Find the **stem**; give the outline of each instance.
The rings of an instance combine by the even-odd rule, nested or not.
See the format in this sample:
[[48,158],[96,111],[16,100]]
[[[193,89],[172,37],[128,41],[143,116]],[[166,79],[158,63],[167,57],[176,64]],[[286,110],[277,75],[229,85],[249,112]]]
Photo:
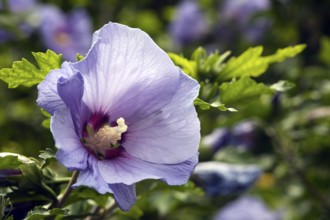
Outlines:
[[57,200],[57,196],[55,192],[52,190],[54,189],[52,189],[42,181],[41,184],[42,188],[46,190],[53,198],[53,203],[55,203],[59,200]]
[[65,177],[61,178],[57,178],[53,180],[49,181],[46,181],[47,184],[61,184],[68,183],[71,179],[71,177]]
[[117,208],[117,204],[115,201],[109,208],[105,210],[103,214],[102,214],[100,219],[108,219],[116,208]]
[[102,208],[100,206],[96,206],[92,212],[91,215],[90,215],[83,220],[91,220],[96,219],[92,217],[98,217],[99,213],[100,212]]
[[75,170],[72,175],[71,179],[68,184],[63,195],[59,200],[56,206],[57,208],[61,208],[64,204],[70,195],[72,191],[72,187],[71,187],[76,181],[78,177],[79,173],[79,171]]

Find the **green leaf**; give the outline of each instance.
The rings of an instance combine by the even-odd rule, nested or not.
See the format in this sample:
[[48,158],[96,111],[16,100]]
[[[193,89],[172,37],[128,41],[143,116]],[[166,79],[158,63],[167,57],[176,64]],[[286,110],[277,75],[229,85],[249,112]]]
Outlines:
[[142,215],[143,215],[143,211],[142,209],[137,206],[139,205],[134,205],[129,211],[125,212],[120,210],[121,209],[116,209],[114,213],[114,215],[117,215],[122,217],[126,217],[125,219],[141,219]]
[[267,69],[270,64],[277,62],[282,62],[285,58],[293,57],[302,51],[305,47],[305,45],[296,45],[298,46],[289,47],[282,49],[278,49],[275,54],[267,56],[262,57],[263,47],[261,46],[250,48],[237,57],[233,57],[228,61],[226,65],[222,71],[218,76],[218,81],[223,81],[238,77],[251,76],[256,77],[264,73]]
[[41,168],[43,168],[47,166],[52,162],[56,161],[55,152],[53,149],[47,148],[45,149],[47,150],[44,150],[40,151],[39,157],[43,159],[43,161],[41,163]]
[[4,153],[0,153],[0,169],[18,169],[20,166],[21,165],[25,163],[34,163],[30,159],[22,155],[17,154],[13,153],[3,152]]
[[207,56],[207,53],[205,49],[201,47],[198,47],[193,53],[191,57],[191,60],[195,61],[196,65],[197,73],[195,74],[199,75],[203,74],[207,76],[208,76],[213,73],[213,74],[217,74],[218,73],[223,69],[225,59],[232,53],[229,51],[225,52],[225,53],[220,55],[218,50],[217,52],[212,53]]
[[51,216],[63,216],[68,215],[69,210],[65,209],[56,208],[49,210],[44,208],[40,206],[38,206],[33,209],[33,210],[29,212],[25,219],[26,220],[36,220],[45,219]]
[[43,177],[40,169],[35,162],[30,164],[25,164],[25,165],[20,167],[22,173],[25,178],[20,182],[21,187],[24,187],[29,188],[35,186],[39,186],[42,182]]
[[44,78],[51,70],[60,68],[62,60],[62,55],[59,55],[54,52],[50,50],[47,50],[46,53],[39,52],[37,53],[32,53],[36,61],[37,66],[33,64],[24,58],[20,61],[13,62],[12,68],[5,68],[0,70],[0,78],[7,83],[9,88],[15,88],[20,85],[29,87],[34,85],[40,83]]
[[274,89],[275,91],[282,92],[289,90],[295,87],[295,84],[288,81],[282,80],[280,80],[280,81],[270,86],[270,88]]
[[79,53],[77,53],[76,57],[78,61],[82,61],[80,60],[84,59],[84,56]]
[[220,98],[222,103],[233,105],[242,102],[246,102],[252,99],[254,99],[263,94],[270,94],[274,92],[274,91],[262,83],[256,83],[255,81],[248,77],[243,77],[239,79],[239,80],[226,83],[223,83],[220,87]]
[[189,60],[174,53],[168,53],[169,57],[171,58],[175,65],[179,66],[186,74],[194,78],[198,77],[197,76],[196,69],[196,62],[192,61]]
[[[12,204],[9,198],[5,199],[4,195],[0,194],[0,219],[3,220],[10,220],[14,218],[11,216],[9,216],[11,211],[12,211]],[[5,214],[5,210],[6,208],[9,209],[9,213],[8,211],[6,215]]]
[[330,65],[330,38],[326,37],[322,37],[320,41],[320,50],[319,57],[322,62],[328,65]]
[[46,119],[43,120],[41,125],[45,128],[50,129],[51,116],[46,110],[42,109],[40,109],[43,115],[46,116]]
[[233,108],[228,108],[223,104],[217,102],[209,103],[202,100],[198,98],[197,97],[194,101],[194,105],[200,106],[199,107],[203,110],[207,110],[211,108],[216,108],[222,111],[227,111],[236,112],[237,110]]
[[110,194],[101,194],[97,192],[97,191],[93,189],[88,187],[81,186],[79,187],[78,187],[74,190],[72,192],[65,205],[67,205],[80,201],[89,199],[94,201],[95,202],[100,206],[104,207],[108,204],[107,203],[111,197]]

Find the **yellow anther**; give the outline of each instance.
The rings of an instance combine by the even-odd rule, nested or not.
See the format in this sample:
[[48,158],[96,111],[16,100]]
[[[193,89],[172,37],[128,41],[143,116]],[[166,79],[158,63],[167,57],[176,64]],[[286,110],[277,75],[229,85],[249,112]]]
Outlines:
[[84,138],[84,145],[89,148],[93,150],[102,154],[104,154],[105,150],[116,146],[117,144],[121,139],[122,134],[126,132],[128,128],[129,127],[125,124],[125,120],[123,118],[119,118],[116,122],[117,122],[117,126],[111,127],[108,125],[106,125],[101,128],[94,134],[88,137]]

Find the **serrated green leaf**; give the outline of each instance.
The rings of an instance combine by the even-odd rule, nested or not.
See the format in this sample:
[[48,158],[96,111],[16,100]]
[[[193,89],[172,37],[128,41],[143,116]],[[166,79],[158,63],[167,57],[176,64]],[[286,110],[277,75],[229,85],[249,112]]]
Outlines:
[[224,62],[229,56],[231,53],[231,51],[226,51],[225,53],[221,54],[218,58],[216,62],[213,66],[213,71],[217,72],[218,74],[223,69],[225,65]]
[[9,155],[11,156],[1,157],[0,162],[0,170],[7,169],[16,169],[23,163],[19,161],[17,156],[13,156]]
[[283,80],[280,81],[270,86],[270,88],[274,89],[276,91],[283,92],[291,89],[295,87],[295,84],[291,82]]
[[20,61],[13,62],[12,68],[5,68],[0,70],[0,79],[8,83],[8,88],[15,88],[20,85],[29,87],[34,85],[40,83],[44,78],[51,70],[60,68],[62,60],[62,55],[59,55],[54,52],[48,49],[45,54],[40,52],[36,53],[32,53],[36,61],[37,67],[24,58]]
[[227,111],[236,112],[237,110],[233,108],[228,108],[223,104],[217,102],[209,103],[198,98],[197,97],[194,101],[194,105],[200,106],[199,107],[203,110],[207,110],[211,108],[216,108],[222,111]]
[[100,206],[105,207],[111,197],[110,194],[101,194],[99,193],[95,190],[91,188],[82,186],[81,187],[77,187],[71,194],[66,203],[66,205],[68,205],[79,201],[86,200],[90,199],[97,203]]
[[143,210],[136,205],[135,205],[127,212],[121,211],[120,209],[116,209],[114,213],[114,215],[116,215],[124,217],[131,219],[141,219],[141,217],[143,214]]
[[6,152],[2,152],[1,154],[0,152],[0,169],[15,169],[20,168],[18,167],[23,164],[34,163],[30,159],[22,155],[13,153]]
[[46,110],[42,109],[40,109],[43,115],[47,117],[47,118],[43,120],[41,125],[45,128],[49,129],[50,127],[51,116]]
[[196,63],[195,61],[191,61],[174,53],[168,53],[169,57],[171,58],[175,65],[179,66],[186,74],[194,78],[198,77],[197,76],[196,69]]
[[326,37],[322,37],[320,41],[320,50],[319,57],[322,62],[328,65],[330,65],[330,38]]
[[56,161],[55,152],[53,149],[47,148],[45,149],[47,150],[44,150],[40,151],[39,157],[43,159],[43,161],[41,163],[41,168],[43,168],[47,166],[52,162]]
[[248,77],[243,77],[239,79],[239,80],[226,83],[223,83],[220,87],[220,98],[222,103],[233,105],[242,102],[246,102],[259,96],[263,94],[270,94],[274,92],[274,91],[262,83],[256,83],[255,81]]
[[84,56],[79,53],[77,53],[76,57],[78,61],[82,61],[80,60],[84,59]]
[[227,63],[223,70],[219,74],[217,80],[222,81],[240,77],[249,76],[256,77],[264,73],[267,69],[270,64],[277,62],[281,62],[287,58],[293,57],[302,51],[305,47],[305,45],[298,45],[296,46],[291,46],[283,49],[279,49],[272,55],[262,57],[263,47],[260,46],[251,48],[241,54],[240,56],[231,58]]
[[33,210],[29,212],[25,219],[26,220],[38,220],[45,219],[51,216],[59,216],[57,215],[63,216],[68,215],[69,210],[65,209],[56,208],[49,210],[40,206],[38,206],[33,209]]
[[227,63],[222,72],[218,75],[218,80],[226,80],[231,79],[236,77],[249,76],[255,76],[261,72],[265,71],[267,68],[267,63],[266,63],[259,59],[262,53],[263,49],[263,47],[259,46],[258,47],[250,48],[240,55],[241,56],[236,57],[232,57]]
[[51,119],[49,118],[45,119],[44,119],[41,124],[44,128],[50,129],[50,127]]
[[206,50],[204,48],[200,47],[196,48],[198,49],[195,49],[191,56],[191,60],[193,60],[197,62],[200,60],[205,58],[207,54],[206,55]]
[[[9,216],[11,211],[13,207],[12,208],[12,204],[9,198],[5,198],[4,195],[0,194],[0,219],[3,220],[10,220],[14,218],[11,216]],[[10,210],[8,211],[7,209],[7,213],[5,216],[5,212],[6,208]]]
[[306,45],[302,44],[299,45],[286,47],[287,48],[281,48],[276,51],[275,54],[269,56],[265,56],[264,59],[266,59],[269,64],[277,62],[281,62],[288,58],[290,58],[294,57],[298,54],[302,52],[306,47]]
[[25,178],[24,177],[24,181],[20,182],[21,187],[29,187],[34,186],[32,185],[38,186],[41,184],[42,180],[42,173],[40,169],[35,163],[30,163],[32,164],[25,164],[25,165],[20,167],[22,173]]

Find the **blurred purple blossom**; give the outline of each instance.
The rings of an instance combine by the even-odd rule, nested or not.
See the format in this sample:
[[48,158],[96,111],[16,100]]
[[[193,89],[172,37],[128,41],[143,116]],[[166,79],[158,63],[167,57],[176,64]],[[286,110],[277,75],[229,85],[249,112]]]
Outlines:
[[22,174],[20,170],[21,169],[1,169],[0,172],[0,178],[5,178],[13,176],[21,175]]
[[[37,25],[37,18],[36,20],[37,12],[37,4],[35,0],[7,0],[7,11],[13,16],[7,18],[9,28],[4,29],[0,29],[0,43],[8,40],[13,38],[18,33],[13,33],[13,29],[18,27],[18,30],[14,30],[19,32],[20,37],[26,37],[30,35]],[[0,1],[0,11],[5,10],[5,6],[4,6],[2,1]]]
[[222,208],[216,215],[213,219],[214,220],[278,220],[282,219],[282,215],[281,212],[277,211],[273,211],[268,208],[263,202],[263,201],[258,198],[254,197],[241,197],[241,198],[235,201],[230,203]]
[[256,134],[257,124],[252,121],[242,121],[234,126],[233,128],[221,128],[217,129],[210,134],[204,137],[202,142],[204,146],[210,147],[214,153],[215,152],[224,147],[229,146],[234,146],[238,148],[251,149],[255,148],[256,140]]
[[197,82],[182,72],[179,68],[175,66],[166,53],[157,46],[147,34],[140,30],[113,23],[109,23],[93,34],[93,44],[86,57],[82,61],[74,63],[64,62],[61,68],[50,72],[39,86],[38,105],[52,114],[51,129],[58,151],[56,155],[59,161],[71,170],[81,170],[77,182],[74,186],[84,185],[95,188],[100,193],[113,193],[116,201],[121,209],[127,210],[135,203],[135,183],[145,179],[159,179],[171,185],[180,185],[186,183],[198,161],[198,149],[200,138],[200,125],[193,102],[199,92],[199,86]]
[[[9,9],[12,13],[17,13],[26,12],[32,10],[36,7],[37,3],[36,0],[7,0]],[[0,8],[2,7],[2,3],[0,1]]]
[[204,137],[202,141],[203,145],[210,147],[211,147],[212,151],[215,152],[224,147],[228,145],[231,136],[231,132],[229,129],[225,128],[219,128],[215,130],[210,134]]
[[219,14],[220,18],[219,23],[221,27],[219,33],[231,39],[231,36],[236,35],[243,35],[244,38],[252,42],[258,41],[264,34],[268,27],[270,23],[269,19],[263,16],[256,17],[256,15],[269,9],[271,5],[269,0],[225,0],[221,6]]
[[64,14],[60,9],[55,6],[50,5],[46,5],[41,7],[41,25],[40,29],[42,37],[45,47],[54,51],[57,53],[62,53],[64,59],[68,61],[76,61],[77,52],[78,54],[85,55],[91,45],[92,37],[92,26],[90,18],[86,11],[82,9],[76,9],[72,11],[68,14]]
[[270,5],[270,1],[268,0],[234,0],[236,1],[230,0],[225,0],[222,6],[221,13],[221,18],[227,21],[234,21],[238,23],[239,24],[248,24],[249,21],[255,13],[263,11],[269,9]]
[[199,6],[196,1],[192,0],[183,0],[177,7],[175,16],[174,20],[170,25],[170,33],[173,40],[176,45],[181,46],[185,46],[197,41],[204,37],[208,30],[208,25],[206,20]]
[[197,165],[193,174],[193,179],[196,184],[197,185],[203,188],[206,193],[211,196],[226,195],[236,194],[244,192],[252,186],[262,173],[261,169],[259,167],[252,165],[237,165],[229,164],[218,162],[202,162]]

